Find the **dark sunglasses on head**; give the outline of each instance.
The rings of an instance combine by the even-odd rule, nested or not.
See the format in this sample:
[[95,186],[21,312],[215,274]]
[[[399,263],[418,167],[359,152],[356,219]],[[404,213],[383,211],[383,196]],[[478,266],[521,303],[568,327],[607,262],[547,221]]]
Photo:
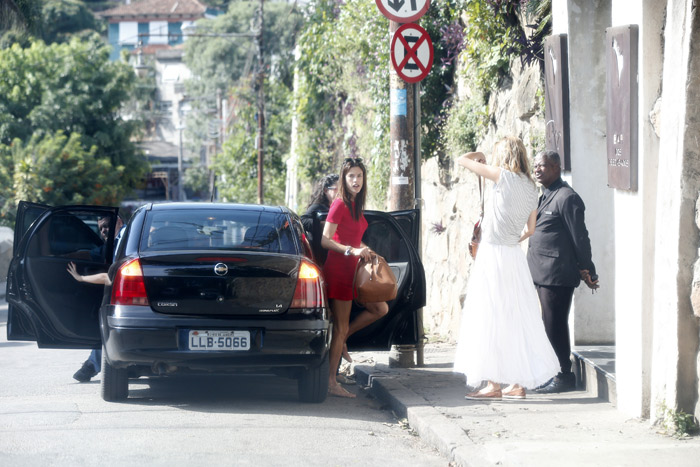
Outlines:
[[354,163],[352,164],[362,163],[363,161],[364,160],[360,157],[349,157],[344,159],[344,163]]

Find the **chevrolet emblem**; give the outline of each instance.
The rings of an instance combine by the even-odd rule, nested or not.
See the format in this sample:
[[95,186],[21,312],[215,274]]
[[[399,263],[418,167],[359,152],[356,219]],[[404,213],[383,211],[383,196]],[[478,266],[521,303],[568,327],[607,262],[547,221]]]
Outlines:
[[226,275],[228,271],[228,267],[226,264],[222,263],[217,263],[214,267],[214,271],[216,275],[222,276]]

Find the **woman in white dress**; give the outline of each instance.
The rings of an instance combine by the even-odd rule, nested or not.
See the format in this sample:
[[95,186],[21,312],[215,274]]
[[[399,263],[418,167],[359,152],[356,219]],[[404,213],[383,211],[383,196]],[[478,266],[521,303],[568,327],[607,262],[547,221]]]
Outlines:
[[[531,176],[526,150],[521,140],[515,137],[506,137],[495,144],[492,156],[492,165],[487,165],[483,152],[471,152],[459,157],[458,163],[476,174],[494,182],[491,197],[485,209],[481,239],[476,260],[470,276],[462,316],[461,329],[455,358],[454,371],[466,374],[468,386],[477,387],[487,381],[482,389],[469,393],[464,397],[474,400],[525,399],[525,388],[534,388],[547,381],[559,371],[559,363],[544,330],[538,298],[524,253],[519,243],[534,233],[538,194]],[[502,389],[501,383],[509,385]]]

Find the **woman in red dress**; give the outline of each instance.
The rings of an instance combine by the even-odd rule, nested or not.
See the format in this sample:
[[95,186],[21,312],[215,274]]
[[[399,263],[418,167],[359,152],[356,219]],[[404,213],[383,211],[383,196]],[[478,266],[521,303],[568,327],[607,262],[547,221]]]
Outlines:
[[331,205],[325,224],[321,241],[322,246],[329,251],[324,267],[324,272],[333,320],[333,331],[330,350],[329,394],[341,397],[356,397],[353,393],[347,391],[336,381],[336,375],[347,337],[358,330],[377,320],[388,312],[387,302],[365,303],[366,308],[350,323],[349,321],[353,297],[352,287],[356,265],[360,258],[369,260],[371,251],[361,240],[368,225],[363,213],[366,199],[366,170],[360,158],[346,158],[341,169],[338,195]]

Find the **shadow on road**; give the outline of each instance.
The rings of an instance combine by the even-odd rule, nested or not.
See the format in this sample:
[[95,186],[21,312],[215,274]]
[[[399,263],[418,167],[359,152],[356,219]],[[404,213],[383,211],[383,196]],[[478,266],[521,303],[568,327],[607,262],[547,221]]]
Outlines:
[[164,377],[143,377],[130,380],[129,397],[124,403],[133,405],[166,406],[194,412],[241,413],[261,414],[259,413],[299,415],[300,411],[312,416],[336,417],[342,414],[343,418],[358,419],[367,418],[361,412],[351,408],[360,405],[369,408],[384,410],[383,406],[358,386],[350,385],[345,387],[359,396],[356,400],[329,397],[323,404],[311,404],[298,401],[297,380],[277,376],[259,375],[176,375]]

